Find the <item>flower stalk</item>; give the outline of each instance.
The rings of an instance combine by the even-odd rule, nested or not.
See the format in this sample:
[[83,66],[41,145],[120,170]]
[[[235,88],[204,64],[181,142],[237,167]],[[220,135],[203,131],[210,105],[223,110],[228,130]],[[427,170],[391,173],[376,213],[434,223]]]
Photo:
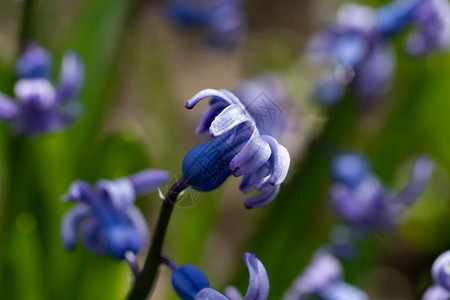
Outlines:
[[188,180],[184,177],[182,177],[172,186],[165,196],[160,211],[155,233],[143,268],[137,280],[128,297],[129,300],[145,300],[151,291],[157,277],[159,267],[162,262],[162,249],[167,229],[173,209],[178,197],[182,191],[189,187]]

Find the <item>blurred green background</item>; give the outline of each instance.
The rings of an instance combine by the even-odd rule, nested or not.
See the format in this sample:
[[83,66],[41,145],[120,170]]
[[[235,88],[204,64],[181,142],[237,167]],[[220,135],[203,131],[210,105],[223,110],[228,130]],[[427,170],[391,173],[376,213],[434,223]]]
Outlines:
[[[206,105],[192,111],[184,110],[184,102],[202,88],[233,88],[239,81],[269,70],[281,72],[285,75],[298,112],[298,132],[294,132],[291,148],[294,159],[289,176],[275,202],[266,208],[248,211],[241,205],[246,196],[237,191],[238,179],[231,179],[218,190],[200,195],[200,202],[193,207],[176,209],[171,222],[165,246],[166,254],[180,264],[195,264],[203,269],[216,290],[233,283],[245,293],[248,277],[242,258],[244,251],[255,252],[267,269],[271,285],[270,299],[279,299],[308,262],[313,252],[328,240],[329,229],[336,222],[327,205],[329,159],[334,149],[343,147],[361,150],[369,156],[378,175],[395,190],[406,181],[412,157],[420,153],[429,153],[436,161],[437,167],[426,193],[408,214],[404,225],[397,231],[387,235],[371,237],[363,243],[360,258],[345,265],[346,279],[364,289],[372,299],[417,299],[431,282],[430,267],[436,256],[450,247],[449,191],[450,141],[447,130],[450,126],[450,56],[436,55],[421,59],[407,58],[401,50],[401,42],[397,40],[398,68],[392,92],[370,111],[361,111],[350,97],[328,112],[318,110],[308,97],[313,79],[309,68],[301,58],[303,46],[314,29],[332,19],[341,1],[329,0],[249,0],[246,6],[249,29],[248,38],[238,49],[228,52],[206,48],[198,34],[178,30],[164,18],[160,2],[135,0],[35,0],[31,13],[31,36],[51,52],[58,63],[64,50],[71,48],[79,52],[86,66],[87,76],[81,99],[84,105],[83,116],[67,131],[38,138],[14,137],[5,125],[0,125],[0,299],[123,299],[133,281],[126,265],[106,257],[97,257],[79,247],[72,253],[63,252],[59,235],[61,215],[71,206],[60,203],[60,198],[75,179],[83,179],[93,183],[99,178],[112,179],[149,167],[167,169],[175,176],[179,175],[182,160],[187,151],[203,140],[192,133]],[[23,1],[0,0],[0,90],[11,95],[14,81],[13,64],[17,53]],[[137,201],[153,229],[160,203],[159,197],[155,194]],[[153,299],[177,299],[170,287],[170,273],[163,268]],[[378,5],[380,1],[358,1]]]

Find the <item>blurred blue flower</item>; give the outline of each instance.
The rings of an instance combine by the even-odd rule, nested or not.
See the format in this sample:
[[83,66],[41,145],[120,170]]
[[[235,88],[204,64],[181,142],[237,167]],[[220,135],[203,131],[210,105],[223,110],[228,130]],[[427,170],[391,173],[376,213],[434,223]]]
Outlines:
[[421,55],[434,51],[441,51],[450,49],[450,4],[445,0],[398,0],[376,9],[356,4],[346,4],[339,10],[337,20],[333,25],[318,31],[311,39],[307,51],[308,55],[313,63],[323,64],[329,69],[316,84],[314,95],[317,100],[326,105],[333,105],[341,99],[347,87],[351,87],[356,93],[358,99],[369,101],[380,98],[390,89],[396,66],[396,59],[390,41],[402,31],[413,28],[405,43],[407,52],[412,55]]
[[76,119],[80,113],[81,108],[79,103],[76,99],[81,89],[84,79],[84,71],[83,66],[78,56],[73,52],[66,52],[63,58],[60,73],[60,77],[56,87],[50,82],[52,60],[47,51],[35,44],[29,44],[24,53],[17,61],[16,66],[16,71],[18,78],[14,89],[16,101],[4,94],[0,93],[0,120],[5,122],[10,125],[17,134],[34,135],[38,135],[59,130],[64,129]]
[[222,0],[204,1],[204,2],[192,0],[168,0],[167,9],[169,17],[179,26],[200,28],[205,34],[208,41],[211,45],[226,48],[233,47],[240,43],[245,33],[245,21],[243,13],[243,0]]
[[314,255],[311,262],[300,276],[295,281],[290,289],[286,293],[283,298],[285,300],[305,300],[311,297],[316,297],[321,300],[369,300],[365,293],[356,287],[343,282],[342,266],[334,256],[323,250],[318,250]]
[[332,186],[330,192],[331,200],[334,210],[340,218],[352,225],[363,230],[381,230],[389,228],[397,224],[407,208],[412,205],[422,192],[425,187],[432,172],[433,166],[432,160],[426,156],[422,156],[416,159],[413,165],[409,181],[403,189],[396,193],[390,193],[388,190],[372,171],[366,158],[360,154],[354,153],[346,153],[336,156],[332,163],[332,175],[335,182]]
[[250,277],[249,282],[249,286],[246,294],[243,298],[240,293],[233,287],[228,287],[225,291],[226,296],[211,288],[207,278],[201,270],[194,266],[190,265],[182,266],[173,271],[172,280],[172,284],[175,290],[182,300],[188,300],[266,300],[269,293],[269,280],[265,269],[263,265],[254,254],[248,253],[244,253],[244,260],[249,272]]
[[324,64],[329,70],[317,81],[315,89],[315,98],[320,102],[326,105],[333,105],[341,99],[347,87],[352,85],[359,98],[368,101],[377,98],[388,90],[395,67],[395,57],[391,47],[386,40],[381,38],[375,30],[376,24],[376,16],[375,11],[365,6],[353,4],[346,4],[339,10],[336,24],[320,30],[311,38],[307,50],[310,60],[316,64]]
[[262,134],[253,116],[236,96],[225,90],[206,89],[200,92],[186,103],[186,108],[192,109],[200,100],[211,97],[210,103],[211,107],[204,116],[196,131],[199,134],[208,130],[213,138],[210,142],[198,146],[193,149],[185,156],[182,167],[183,174],[193,188],[202,191],[208,191],[217,188],[232,174],[236,177],[244,176],[240,187],[242,192],[247,193],[255,189],[261,192],[260,194],[245,200],[244,205],[248,208],[256,208],[264,206],[273,201],[279,191],[280,185],[284,180],[289,169],[290,157],[286,148],[279,144],[274,137]]
[[149,235],[146,222],[142,214],[134,204],[136,198],[141,197],[156,190],[161,185],[169,181],[169,174],[164,171],[149,169],[124,178],[112,181],[100,180],[94,187],[83,181],[77,181],[72,184],[67,194],[63,197],[63,201],[72,202],[77,205],[67,212],[63,219],[61,231],[64,248],[69,251],[75,248],[78,238],[82,238],[84,246],[90,251],[98,255],[107,255],[120,260],[125,259],[127,252],[134,254],[138,253],[149,241]]
[[432,274],[434,281],[434,285],[429,288],[425,293],[422,298],[422,300],[445,300],[450,298],[450,251],[446,251],[437,258],[433,264],[432,269]]

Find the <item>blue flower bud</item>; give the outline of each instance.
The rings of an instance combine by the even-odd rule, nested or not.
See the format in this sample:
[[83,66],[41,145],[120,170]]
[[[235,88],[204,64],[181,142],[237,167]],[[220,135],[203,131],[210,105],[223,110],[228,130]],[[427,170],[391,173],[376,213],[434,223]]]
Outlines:
[[17,61],[15,67],[17,76],[22,79],[36,79],[40,78],[43,79],[47,79],[51,76],[52,59],[50,55],[46,50],[35,44],[28,44],[23,55],[20,56]]
[[196,295],[204,288],[209,288],[210,286],[209,282],[206,276],[198,267],[191,265],[186,265],[180,267],[173,272],[171,281],[174,289],[180,298],[184,300],[194,300]]
[[202,191],[209,191],[218,188],[232,173],[229,165],[236,154],[240,149],[240,143],[236,144],[232,144],[228,134],[217,138],[205,144],[200,145],[192,149],[184,158],[182,166],[182,170],[184,177],[188,179],[189,184],[195,189]]

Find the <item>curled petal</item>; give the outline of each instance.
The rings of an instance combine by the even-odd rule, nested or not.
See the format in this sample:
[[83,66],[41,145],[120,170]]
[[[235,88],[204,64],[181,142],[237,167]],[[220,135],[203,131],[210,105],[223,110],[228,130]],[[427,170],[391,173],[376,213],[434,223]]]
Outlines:
[[[186,102],[185,107],[188,109],[192,109],[197,103],[206,98],[212,97],[216,97],[223,100],[229,104],[230,105],[239,103],[239,100],[233,95],[229,92],[225,90],[205,89],[196,94],[196,95]],[[229,95],[231,94],[232,96]]]
[[268,143],[260,137],[256,130],[255,130],[247,143],[243,148],[232,160],[230,164],[230,168],[233,173],[233,175],[237,177],[246,174],[248,174],[258,169],[267,162],[270,157],[271,153],[271,149]]
[[264,178],[265,178],[269,170],[268,164],[266,162],[266,164],[262,166],[256,171],[243,177],[241,184],[239,188],[244,193],[248,193],[254,189],[255,189],[257,184]]
[[425,188],[427,184],[432,173],[433,167],[433,161],[427,156],[421,156],[415,160],[410,176],[409,182],[407,183],[406,187],[401,190],[397,196],[397,201],[405,205],[410,205],[422,192]]
[[233,286],[229,286],[225,288],[224,293],[228,299],[233,300],[243,300],[243,298],[239,291],[234,287]]
[[90,210],[88,206],[81,204],[67,212],[63,218],[61,229],[61,235],[63,243],[64,248],[68,251],[70,251],[74,249],[77,241],[77,237],[80,226],[82,221],[90,214]]
[[78,55],[73,52],[67,52],[63,58],[62,64],[60,72],[60,77],[59,82],[57,88],[56,95],[57,101],[65,101],[70,100],[77,96],[83,84],[84,80],[84,68],[82,63]]
[[156,191],[156,189],[166,183],[170,180],[170,176],[169,172],[156,169],[148,169],[143,171],[142,171],[129,176],[129,179],[133,186],[136,194],[139,198],[140,197],[144,196],[152,192]]
[[70,185],[68,193],[63,196],[62,199],[65,202],[82,202],[81,200],[83,197],[83,195],[89,194],[93,193],[91,191],[91,187],[87,182],[79,180],[74,182]]
[[17,117],[19,113],[19,110],[17,105],[11,98],[7,96],[2,93],[0,93],[0,119],[7,120],[11,120]]
[[290,161],[290,157],[289,153],[286,148],[278,143],[273,137],[265,135],[261,137],[266,140],[270,147],[272,152],[271,156],[273,159],[273,168],[272,173],[268,182],[272,185],[278,185],[282,183],[286,177],[289,169]]
[[213,137],[217,137],[243,123],[251,120],[251,118],[247,115],[246,111],[236,104],[234,104],[225,108],[214,120],[211,124],[210,129],[210,133]]
[[269,292],[269,281],[266,270],[260,260],[256,256],[255,254],[245,253],[244,256],[244,260],[249,272],[250,277],[249,282],[249,286],[246,294],[243,300],[266,300],[268,296]]
[[276,186],[272,186],[266,190],[262,192],[256,196],[249,198],[244,201],[244,206],[248,209],[259,208],[265,206],[269,204],[275,199],[279,192],[280,187],[281,186],[277,185]]
[[195,300],[229,300],[229,299],[220,293],[213,289],[209,288],[204,288],[196,295]]
[[213,104],[212,104],[210,109],[205,113],[200,123],[195,132],[196,134],[200,134],[206,131],[211,125],[211,124],[214,120],[228,105],[229,104],[223,101],[219,101]]

